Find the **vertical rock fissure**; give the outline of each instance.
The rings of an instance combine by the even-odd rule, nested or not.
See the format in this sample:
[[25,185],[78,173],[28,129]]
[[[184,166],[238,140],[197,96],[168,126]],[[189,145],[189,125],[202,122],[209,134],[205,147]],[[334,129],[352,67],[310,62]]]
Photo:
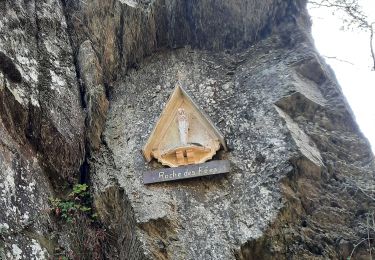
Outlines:
[[124,30],[125,16],[124,11],[122,5],[120,5],[121,10],[120,11],[120,18],[118,30],[117,35],[117,43],[119,51],[119,69],[121,70],[122,67],[124,62],[123,60],[125,56],[123,52],[124,52],[124,44],[123,40],[124,36]]
[[[62,6],[63,12],[67,26],[67,32],[70,46],[73,51],[73,57],[72,57],[76,75],[77,83],[79,89],[81,105],[84,110],[85,114],[85,128],[87,128],[86,120],[87,116],[87,103],[85,99],[85,88],[84,88],[80,73],[78,61],[78,51],[75,47],[73,43],[72,35],[73,27],[71,23],[70,18],[68,14],[68,9],[66,5],[66,0],[60,0]],[[85,149],[83,161],[79,169],[79,178],[78,180],[80,184],[89,183],[90,168],[88,162],[90,155],[90,150],[89,150],[87,137],[85,135]]]
[[78,65],[77,52],[77,51],[73,43],[72,35],[73,27],[69,18],[68,11],[65,0],[60,0],[61,3],[63,8],[63,12],[67,26],[67,32],[70,46],[73,51],[73,60],[76,76],[78,87],[79,85],[80,95],[81,105],[83,109],[86,109],[87,105],[84,98],[85,93],[82,83]]

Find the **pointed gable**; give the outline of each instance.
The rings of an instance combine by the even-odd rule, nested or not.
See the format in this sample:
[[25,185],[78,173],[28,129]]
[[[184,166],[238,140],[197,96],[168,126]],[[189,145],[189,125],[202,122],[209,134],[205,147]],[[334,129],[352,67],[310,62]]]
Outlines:
[[227,149],[224,138],[218,129],[214,125],[205,113],[201,110],[184,89],[180,86],[176,86],[157,122],[148,140],[143,149],[143,153],[147,161],[151,161],[152,157],[156,159],[164,165],[175,167],[182,165],[202,163],[212,158],[220,148],[221,145],[226,151]]

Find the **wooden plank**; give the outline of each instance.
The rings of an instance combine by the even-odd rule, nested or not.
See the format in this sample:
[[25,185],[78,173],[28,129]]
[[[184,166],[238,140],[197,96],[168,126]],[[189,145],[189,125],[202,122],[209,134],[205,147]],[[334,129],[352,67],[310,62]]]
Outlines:
[[205,163],[185,166],[170,168],[162,168],[155,170],[147,171],[143,173],[143,180],[144,184],[156,183],[161,182],[180,180],[204,176],[213,175],[229,172],[230,170],[230,162],[227,160],[216,160]]

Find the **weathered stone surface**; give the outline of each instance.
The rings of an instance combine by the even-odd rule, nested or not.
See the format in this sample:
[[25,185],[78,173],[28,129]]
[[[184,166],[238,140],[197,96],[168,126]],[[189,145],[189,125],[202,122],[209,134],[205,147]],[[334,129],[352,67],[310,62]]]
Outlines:
[[54,233],[57,228],[49,215],[48,198],[52,196],[55,188],[61,185],[66,186],[69,181],[75,181],[84,156],[84,122],[74,64],[61,2],[56,0],[24,1],[0,1],[0,187],[1,191],[0,212],[0,259],[47,259],[53,255],[56,246],[60,243]]
[[106,95],[103,80],[102,70],[97,57],[92,47],[91,42],[88,40],[81,44],[78,55],[78,65],[80,76],[83,82],[84,102],[86,106],[87,113],[86,118],[86,139],[89,145],[89,150],[97,150],[101,143],[101,133],[102,133],[109,105]]
[[[303,30],[297,31],[298,25],[289,24],[292,45],[285,46],[285,31],[275,30],[273,35],[244,51],[236,53],[201,51],[188,48],[161,52],[151,56],[115,84],[104,136],[106,145],[94,157],[92,179],[96,190],[101,193],[116,182],[125,190],[128,208],[134,210],[134,230],[142,246],[143,255],[133,254],[132,258],[165,259],[279,259],[344,258],[348,256],[348,250],[343,250],[341,240],[351,244],[350,248],[366,234],[365,214],[374,209],[374,203],[363,193],[349,190],[366,190],[362,177],[372,183],[374,179],[374,161],[368,143],[359,132],[350,111],[332,74],[322,61],[309,62],[318,58]],[[140,151],[181,73],[183,85],[198,103],[209,115],[224,134],[231,150],[219,156],[231,160],[233,170],[227,175],[146,186],[142,182],[142,171],[160,166],[155,162],[147,165]],[[305,61],[310,70],[320,71],[326,78],[304,74]],[[366,249],[360,246],[355,255],[366,255]],[[125,250],[132,250],[132,245],[122,242]]]
[[0,208],[1,212],[0,217],[0,258],[3,259],[47,259],[51,252],[53,251],[55,242],[49,230],[53,228],[48,212],[48,199],[51,195],[51,189],[48,178],[45,176],[31,145],[18,145],[8,133],[0,120]]
[[76,48],[87,39],[91,40],[101,62],[106,81],[109,83],[118,76],[118,72],[125,72],[127,68],[137,68],[143,57],[149,55],[153,52],[165,48],[178,48],[188,44],[194,47],[209,49],[220,49],[244,47],[270,33],[273,26],[284,20],[295,19],[296,10],[300,9],[304,2],[303,0],[292,1],[276,0],[242,0],[229,2],[224,0],[187,1],[183,0],[117,0],[103,1],[99,0],[87,1],[64,0],[67,7],[67,13],[73,31],[72,36]]
[[23,143],[29,142],[33,145],[34,149],[39,155],[44,168],[51,173],[51,177],[72,177],[81,164],[84,149],[83,144],[83,114],[81,109],[79,93],[71,48],[66,30],[66,24],[60,1],[45,1],[2,1],[0,7],[0,26],[1,30],[0,41],[1,60],[5,61],[0,72],[5,76],[1,82],[0,103],[1,116],[5,126],[13,137]]
[[95,205],[108,229],[112,254],[114,259],[134,259],[138,258],[140,259],[144,258],[144,250],[140,241],[137,237],[135,226],[136,222],[132,208],[126,194],[122,188],[118,187],[118,185],[113,185],[104,191],[96,194]]
[[[197,1],[177,0],[112,0],[108,1],[38,0],[0,0],[0,211],[0,257],[12,259],[41,259],[63,254],[77,257],[88,256],[67,228],[60,226],[47,213],[48,197],[53,196],[57,185],[73,182],[86,155],[97,212],[108,231],[107,244],[110,254],[100,254],[115,259],[344,259],[368,232],[367,215],[374,211],[374,158],[368,143],[361,133],[332,73],[317,54],[312,44],[304,1],[282,0]],[[232,170],[228,174],[146,186],[142,182],[142,171],[162,167],[156,162],[146,163],[140,151],[178,79],[178,74],[183,85],[224,134],[229,146],[229,152],[219,152],[216,158],[230,160]],[[354,259],[368,256],[366,244],[362,244],[354,250]],[[93,231],[78,223],[76,227],[83,238]],[[86,124],[82,106],[86,108]],[[81,85],[82,99],[77,85]]]

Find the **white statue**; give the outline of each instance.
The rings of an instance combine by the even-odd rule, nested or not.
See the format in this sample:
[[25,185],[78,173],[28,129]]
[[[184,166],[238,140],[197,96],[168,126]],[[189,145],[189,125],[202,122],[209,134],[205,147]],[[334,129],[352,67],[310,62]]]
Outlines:
[[184,108],[180,108],[182,107],[178,108],[178,124],[180,139],[182,145],[187,145],[188,141],[188,130],[189,126],[188,117],[186,113],[185,112]]

